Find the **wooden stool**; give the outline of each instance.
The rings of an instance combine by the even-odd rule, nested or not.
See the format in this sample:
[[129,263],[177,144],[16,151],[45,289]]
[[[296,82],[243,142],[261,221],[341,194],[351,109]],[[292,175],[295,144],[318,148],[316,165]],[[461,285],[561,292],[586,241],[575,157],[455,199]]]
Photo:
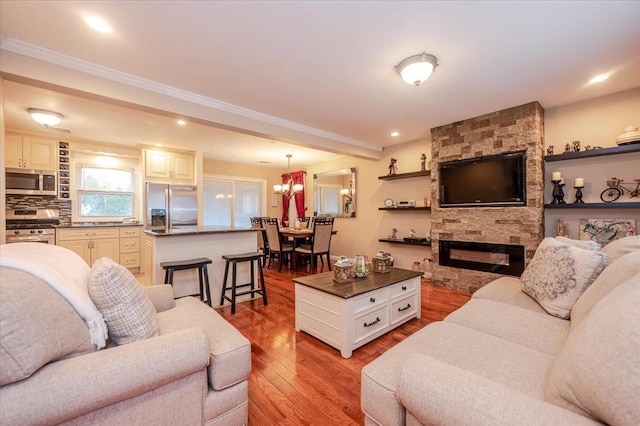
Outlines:
[[203,300],[205,289],[207,297],[206,303],[210,306],[212,306],[209,281],[207,269],[207,264],[211,264],[212,260],[208,258],[198,258],[196,259],[191,259],[179,261],[161,262],[161,266],[165,271],[164,283],[167,284],[173,285],[173,279],[174,271],[193,269],[198,269],[199,285],[199,294],[193,294],[189,296],[199,296],[201,301]]
[[[265,255],[258,252],[230,255],[223,255],[222,257],[226,262],[223,283],[220,300],[221,307],[226,299],[231,302],[231,313],[235,314],[236,297],[244,295],[257,293],[262,295],[264,305],[267,305],[267,298],[264,277],[261,264]],[[240,262],[250,262],[251,268],[251,282],[244,284],[237,285],[237,264]],[[254,261],[258,261],[258,267],[260,284],[260,288],[255,289],[255,274]],[[227,286],[227,280],[230,262],[233,264],[231,288]],[[236,289],[250,286],[250,290],[244,292],[238,293]],[[231,290],[231,297],[226,296],[226,290]]]

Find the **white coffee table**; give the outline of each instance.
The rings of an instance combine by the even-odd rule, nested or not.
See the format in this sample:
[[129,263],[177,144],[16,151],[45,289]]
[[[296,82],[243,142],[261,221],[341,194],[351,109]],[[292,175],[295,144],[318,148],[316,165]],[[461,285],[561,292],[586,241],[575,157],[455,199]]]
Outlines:
[[295,286],[295,331],[303,331],[340,350],[341,354],[345,359],[351,357],[353,350],[373,340],[413,318],[421,318],[421,289],[420,280],[421,272],[392,267],[391,272],[382,274],[371,273],[365,278],[357,278],[351,283],[336,283],[333,279],[333,272],[322,273],[293,279]]

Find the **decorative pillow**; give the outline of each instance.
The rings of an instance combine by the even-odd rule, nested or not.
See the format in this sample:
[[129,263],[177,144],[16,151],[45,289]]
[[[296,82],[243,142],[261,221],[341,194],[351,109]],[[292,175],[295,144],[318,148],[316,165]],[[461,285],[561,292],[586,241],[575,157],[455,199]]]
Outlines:
[[571,330],[573,330],[589,313],[598,302],[618,286],[640,272],[640,250],[637,250],[620,257],[604,269],[596,279],[577,300],[571,311]]
[[553,238],[549,237],[543,240],[536,251],[534,257],[521,276],[523,291],[532,297],[551,315],[564,319],[568,319],[572,308],[578,298],[601,272],[606,260],[606,255],[602,253],[578,248],[558,241]]
[[602,248],[602,252],[608,255],[607,265],[613,262],[620,257],[630,252],[636,251],[640,251],[640,235],[630,236],[614,240]]
[[90,334],[86,323],[69,303],[44,281],[30,273],[10,268],[0,268],[0,386],[18,381],[29,377],[44,365],[61,359],[95,351],[96,347],[92,344]]
[[597,251],[601,249],[601,245],[595,241],[589,240],[578,240],[572,239],[562,236],[558,236],[554,238],[560,242],[572,245],[572,246],[587,250]]
[[638,403],[640,392],[640,312],[637,305],[640,298],[640,273],[628,280],[613,290],[596,305],[591,312],[568,337],[564,346],[558,354],[552,366],[545,389],[545,399],[552,403],[611,425],[640,425],[640,407]]
[[110,337],[119,345],[159,335],[159,328],[155,309],[149,298],[130,271],[108,258],[104,257],[97,260],[92,266],[89,277],[89,293],[95,304],[102,314],[106,322]]

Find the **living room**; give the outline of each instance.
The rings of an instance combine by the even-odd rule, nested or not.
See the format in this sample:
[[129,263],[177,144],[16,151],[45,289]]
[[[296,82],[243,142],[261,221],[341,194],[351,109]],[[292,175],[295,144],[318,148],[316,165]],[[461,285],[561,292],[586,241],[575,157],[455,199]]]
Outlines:
[[[537,246],[544,237],[556,236],[558,219],[562,217],[570,238],[580,239],[582,219],[623,219],[640,223],[640,208],[623,204],[635,202],[626,192],[605,209],[598,206],[579,208],[548,206],[555,200],[552,172],[561,172],[565,180],[564,199],[570,206],[576,198],[575,179],[583,179],[582,195],[586,203],[601,204],[600,194],[607,188],[607,181],[615,176],[629,183],[637,178],[638,151],[617,155],[595,156],[571,162],[560,159],[547,162],[544,156],[563,154],[566,145],[578,140],[581,152],[619,147],[616,141],[628,127],[640,125],[640,88],[637,53],[628,47],[637,45],[638,33],[621,25],[626,40],[615,40],[603,50],[613,50],[617,41],[621,47],[616,60],[579,71],[571,70],[573,86],[557,85],[546,75],[536,87],[549,87],[539,97],[528,92],[510,103],[483,91],[473,97],[487,99],[484,108],[467,108],[462,97],[457,100],[461,112],[444,121],[428,120],[409,136],[402,134],[400,144],[386,134],[365,147],[353,142],[368,140],[366,136],[335,138],[308,134],[289,128],[278,128],[273,124],[227,119],[195,103],[191,105],[168,94],[142,93],[143,89],[74,69],[27,54],[26,44],[20,52],[18,40],[37,45],[17,32],[3,19],[2,97],[6,105],[13,105],[11,96],[21,90],[77,97],[91,109],[103,107],[104,112],[120,108],[139,118],[157,116],[164,120],[187,116],[187,126],[217,126],[226,130],[242,127],[247,136],[266,135],[264,151],[277,151],[278,162],[269,166],[248,163],[243,159],[217,158],[210,152],[216,150],[214,142],[204,149],[191,147],[179,140],[170,141],[167,148],[194,152],[195,184],[201,188],[207,176],[224,176],[260,180],[266,189],[261,216],[282,217],[281,197],[273,197],[271,187],[282,182],[282,175],[289,168],[306,171],[305,199],[308,215],[317,210],[313,176],[334,170],[355,169],[356,217],[337,217],[333,225],[337,233],[331,244],[331,257],[365,255],[371,258],[380,250],[392,253],[397,268],[411,269],[413,263],[431,259],[435,285],[467,294],[475,292],[496,278],[494,273],[453,271],[448,267],[439,265],[439,240],[451,239],[489,243],[520,244],[524,247],[526,264],[532,260]],[[498,137],[498,129],[477,144],[466,130],[459,130],[471,147],[458,158],[442,151],[442,135],[452,126],[523,108],[535,103],[539,122],[538,139],[534,148],[537,175],[528,172],[528,195],[535,194],[533,228],[521,218],[491,217],[491,221],[506,220],[491,228],[482,212],[489,210],[508,217],[515,208],[439,209],[439,190],[436,179],[441,162],[522,150],[521,145],[508,146],[508,137]],[[41,127],[18,125],[5,105],[1,132],[4,147],[6,135],[29,135],[70,142],[73,155],[97,155],[104,152],[116,152],[118,158],[128,158],[143,167],[143,149],[153,149],[153,140],[138,140],[136,145],[111,143],[107,137],[78,137],[73,127],[70,134],[55,133]],[[435,97],[443,102],[447,95],[435,87],[452,66],[438,54],[439,65],[431,78],[418,87],[410,87],[402,81],[391,63],[389,80],[397,79],[400,91],[415,90],[390,103],[415,123],[438,108],[437,101],[418,113],[411,109],[417,96]],[[432,178],[416,177],[395,181],[379,179],[389,174],[389,164],[394,158],[398,175],[420,171],[423,153]],[[395,234],[401,240],[411,234],[431,239],[432,247],[381,241]],[[617,90],[587,83],[591,76],[617,67],[625,70],[611,73],[604,85],[615,83]],[[401,212],[384,210],[387,198],[394,203],[412,200],[417,207],[431,206],[431,210],[409,208]],[[301,147],[319,153],[316,159],[294,154],[288,167],[284,155]],[[4,194],[4,184],[1,191],[3,239],[5,234],[5,209],[15,206],[15,201]],[[139,199],[135,217],[142,224],[145,220],[142,205],[143,190],[141,182],[136,195]],[[616,3],[615,12],[623,15],[633,15],[635,4]],[[309,106],[309,124],[321,115],[319,106]],[[29,106],[56,110],[55,105],[22,105],[23,115]],[[380,126],[372,120],[371,127],[396,128],[391,121]],[[550,92],[569,92],[565,98],[554,99]],[[234,145],[234,139],[216,141],[218,145]],[[71,124],[73,117],[67,110],[59,110]],[[473,214],[454,217],[452,212],[461,210]],[[285,108],[271,115],[287,118]],[[45,50],[65,52],[57,46],[48,46]],[[484,143],[490,144],[490,149],[475,149]],[[577,50],[585,48],[578,40],[574,40]],[[620,76],[628,76],[623,84],[615,79]],[[503,91],[517,91],[505,83]],[[402,51],[397,61],[412,53]],[[112,126],[106,113],[104,127]],[[249,73],[242,79],[261,78]],[[595,3],[604,9],[610,3]],[[525,235],[531,234],[531,242],[525,242]],[[4,149],[1,160],[4,175]],[[597,27],[594,34],[605,31]],[[620,64],[630,59],[625,68]]]

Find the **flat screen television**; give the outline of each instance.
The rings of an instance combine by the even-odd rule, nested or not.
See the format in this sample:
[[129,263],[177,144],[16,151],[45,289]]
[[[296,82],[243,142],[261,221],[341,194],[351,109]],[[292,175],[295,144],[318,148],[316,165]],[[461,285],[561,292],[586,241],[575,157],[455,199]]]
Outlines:
[[526,155],[524,151],[499,155],[480,157],[467,160],[463,160],[441,163],[439,167],[440,175],[440,207],[451,207],[522,206],[526,205]]

